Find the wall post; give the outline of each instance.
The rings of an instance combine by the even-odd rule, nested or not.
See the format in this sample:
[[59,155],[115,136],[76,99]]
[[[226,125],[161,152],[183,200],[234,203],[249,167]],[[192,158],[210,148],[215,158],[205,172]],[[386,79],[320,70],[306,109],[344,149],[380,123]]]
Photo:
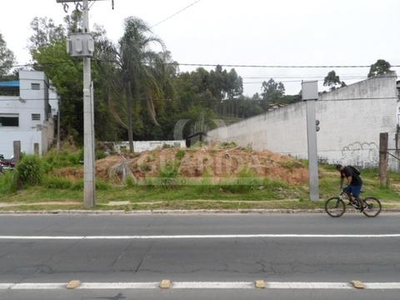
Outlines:
[[319,188],[318,165],[317,143],[317,139],[316,108],[316,100],[318,100],[318,81],[302,81],[302,97],[303,101],[306,101],[306,108],[307,130],[308,153],[309,169],[309,178],[310,200],[313,201],[319,201]]
[[388,133],[380,133],[379,146],[379,177],[381,186],[383,186],[387,187],[389,184],[387,170],[388,172]]
[[15,166],[19,163],[21,156],[20,158],[21,154],[21,141],[14,141],[13,144],[13,150],[14,154]]

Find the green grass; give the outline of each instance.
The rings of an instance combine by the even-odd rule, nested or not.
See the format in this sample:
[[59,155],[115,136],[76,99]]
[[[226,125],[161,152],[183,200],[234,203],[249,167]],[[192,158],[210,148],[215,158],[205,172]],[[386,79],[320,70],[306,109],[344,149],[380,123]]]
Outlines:
[[[96,180],[96,210],[119,210],[124,211],[139,210],[180,209],[215,210],[226,209],[230,210],[251,209],[323,209],[324,200],[339,193],[339,175],[331,165],[319,165],[319,185],[321,201],[313,202],[309,200],[308,184],[292,185],[279,181],[254,176],[248,170],[244,170],[237,178],[223,178],[217,183],[213,183],[213,178],[208,177],[200,178],[191,181],[187,178],[180,178],[174,166],[164,169],[159,177],[151,179],[145,184],[138,185],[132,181],[124,185],[114,185],[100,180]],[[66,179],[46,174],[41,184],[33,186],[26,186],[19,190],[13,185],[14,175],[10,172],[0,176],[0,202],[4,204],[0,206],[0,211],[59,210],[83,209],[83,181],[71,182]],[[390,187],[381,187],[378,179],[376,170],[363,170],[362,174],[364,182],[364,196],[373,196],[381,199],[384,204],[384,208],[400,208],[400,173],[389,173]],[[288,168],[296,168],[297,164],[291,164]]]

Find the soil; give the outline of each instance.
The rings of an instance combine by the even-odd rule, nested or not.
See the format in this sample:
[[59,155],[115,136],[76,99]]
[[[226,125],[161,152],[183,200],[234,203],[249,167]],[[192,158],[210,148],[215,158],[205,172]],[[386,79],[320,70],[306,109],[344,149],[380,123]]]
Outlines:
[[[260,151],[255,151],[238,147],[224,147],[220,145],[215,145],[187,149],[173,148],[158,149],[131,155],[127,154],[110,155],[102,159],[96,161],[96,178],[120,184],[131,173],[136,181],[140,181],[146,178],[162,176],[169,177],[177,176],[190,179],[210,177],[215,182],[222,178],[246,177],[246,173],[250,177],[259,177],[275,179],[292,184],[303,184],[308,182],[308,169],[303,163],[291,157],[278,154],[268,150]],[[83,178],[83,168],[69,168],[57,171],[58,175],[74,180]]]

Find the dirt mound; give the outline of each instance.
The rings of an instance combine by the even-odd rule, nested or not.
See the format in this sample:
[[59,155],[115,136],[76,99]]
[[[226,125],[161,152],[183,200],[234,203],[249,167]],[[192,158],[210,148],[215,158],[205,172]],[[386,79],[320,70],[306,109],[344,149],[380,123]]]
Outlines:
[[[171,177],[176,176],[188,178],[202,178],[211,177],[214,181],[220,178],[246,177],[246,175],[276,179],[292,184],[306,183],[308,180],[308,170],[302,163],[290,157],[277,154],[267,150],[261,151],[254,151],[237,147],[231,148],[224,148],[220,146],[215,146],[211,147],[205,146],[200,148],[188,149],[171,148],[159,149],[152,151],[146,151],[132,156],[126,155],[111,155],[96,162],[96,176],[105,180],[110,180],[117,177],[121,179],[125,175],[131,172],[136,180],[140,181],[145,178],[162,176]],[[75,171],[74,176],[79,176]]]

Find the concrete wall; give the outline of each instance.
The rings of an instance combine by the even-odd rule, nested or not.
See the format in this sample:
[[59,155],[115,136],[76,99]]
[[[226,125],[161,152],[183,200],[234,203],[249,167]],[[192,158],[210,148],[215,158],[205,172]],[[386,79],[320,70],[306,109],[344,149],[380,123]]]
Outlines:
[[[186,141],[184,140],[173,140],[169,141],[133,141],[134,152],[139,153],[145,151],[149,151],[154,150],[159,147],[160,148],[164,147],[162,146],[167,146],[181,148],[186,148]],[[104,142],[105,144],[111,148],[111,150],[119,152],[124,149],[129,149],[129,141],[123,141],[121,142]]]
[[[362,81],[328,93],[321,94],[316,104],[316,119],[320,121],[320,130],[317,134],[318,155],[319,159],[329,163],[353,164],[362,167],[377,167],[379,162],[379,135],[383,132],[389,133],[389,149],[396,149],[396,134],[398,129],[400,117],[400,109],[396,84],[396,75],[392,74]],[[300,158],[307,159],[307,141],[306,108],[305,102],[301,102],[280,108],[226,127],[222,127],[207,133],[209,140],[229,142],[234,142],[243,147],[250,147],[255,150],[269,149],[275,152]],[[390,156],[389,167],[394,170],[400,170],[400,162]],[[391,150],[392,154],[399,156],[399,152]]]

